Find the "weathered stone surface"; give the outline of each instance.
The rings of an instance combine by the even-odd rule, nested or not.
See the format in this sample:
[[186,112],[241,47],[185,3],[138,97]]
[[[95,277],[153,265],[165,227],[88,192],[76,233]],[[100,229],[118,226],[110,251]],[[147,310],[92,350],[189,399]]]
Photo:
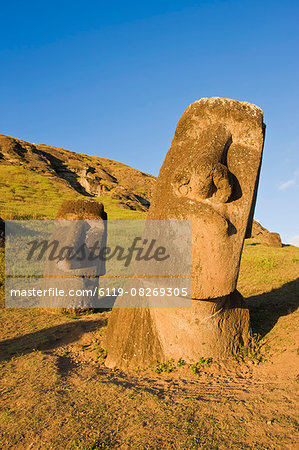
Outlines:
[[151,367],[157,361],[166,361],[172,358],[176,360],[182,358],[189,363],[195,362],[202,356],[212,357],[219,360],[227,357],[237,350],[239,343],[247,343],[250,329],[248,308],[239,292],[235,291],[227,296],[209,301],[192,300],[192,308],[181,309],[159,308],[144,309],[146,308],[113,309],[108,324],[106,343],[108,354],[106,365],[111,368]]
[[107,335],[108,355],[106,364],[110,367],[144,366],[159,360],[181,357],[190,362],[201,356],[225,357],[240,343],[246,342],[249,331],[249,314],[243,299],[235,290],[239,269],[241,253],[245,235],[251,228],[259,176],[264,138],[263,112],[260,108],[249,103],[228,99],[214,98],[208,99],[204,98],[190,105],[179,120],[173,141],[160,171],[148,218],[154,220],[179,219],[192,221],[192,294],[193,302],[191,310],[185,309],[113,310]]
[[107,220],[107,214],[104,210],[103,204],[95,201],[85,200],[70,200],[64,202],[60,207],[56,216],[56,220]]
[[172,144],[160,171],[149,214],[149,219],[192,219],[194,227],[193,262],[193,298],[214,298],[230,294],[235,289],[239,266],[241,251],[257,185],[264,137],[263,116],[261,109],[249,103],[226,99],[212,98],[198,101],[189,106],[179,121]]
[[257,243],[266,246],[280,248],[282,247],[281,237],[280,237],[279,233],[271,232],[269,231],[265,228],[258,222],[254,220],[253,223],[252,230],[249,242],[253,244]]
[[117,179],[102,169],[95,169],[94,167],[88,166],[80,172],[80,177],[79,181],[81,185],[86,191],[88,193],[92,195],[97,196],[105,195],[105,193],[111,190],[112,183],[116,183]]

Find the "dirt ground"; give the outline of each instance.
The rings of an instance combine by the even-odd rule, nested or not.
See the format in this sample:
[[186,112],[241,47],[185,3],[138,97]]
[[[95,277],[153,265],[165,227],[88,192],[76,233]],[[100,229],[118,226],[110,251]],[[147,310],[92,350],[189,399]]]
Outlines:
[[[195,375],[188,366],[178,367],[171,373],[156,373],[152,370],[127,373],[107,369],[103,363],[101,343],[109,313],[99,313],[61,323],[61,317],[47,317],[53,326],[29,333],[26,337],[5,340],[2,344],[1,416],[1,448],[14,448],[18,449],[71,448],[91,449],[104,448],[208,448],[223,449],[227,448],[296,449],[296,415],[298,378],[295,345],[282,351],[280,340],[281,333],[299,318],[297,312],[281,319],[276,331],[269,339],[280,348],[270,351],[268,342],[250,359],[238,361],[234,359],[220,364],[215,362],[203,368]],[[22,342],[22,355],[11,356],[16,350]]]
[[161,449],[299,449],[297,413],[298,409],[298,310],[298,275],[299,249],[281,249],[263,249],[245,252],[239,285],[249,304],[253,329],[261,335],[250,348],[241,348],[239,354],[224,362],[214,361],[199,365],[195,373],[189,365],[179,366],[174,360],[175,371],[156,373],[154,368],[126,373],[118,370],[111,371],[105,367],[105,331],[110,312],[104,312],[75,317],[58,314],[49,314],[35,310],[0,310],[1,339],[0,344],[0,449],[107,449],[112,448]]

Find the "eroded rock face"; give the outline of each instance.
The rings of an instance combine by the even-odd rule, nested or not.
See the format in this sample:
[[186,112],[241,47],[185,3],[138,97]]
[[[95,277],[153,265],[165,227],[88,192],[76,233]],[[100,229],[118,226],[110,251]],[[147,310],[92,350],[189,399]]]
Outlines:
[[160,171],[148,218],[154,220],[165,220],[169,219],[192,220],[192,309],[150,309],[145,311],[137,310],[113,310],[109,325],[107,338],[108,352],[107,363],[108,367],[143,366],[158,360],[181,357],[190,363],[201,356],[225,357],[249,337],[249,314],[242,297],[235,291],[244,239],[246,234],[251,229],[260,169],[264,138],[263,112],[256,105],[229,99],[214,98],[208,99],[204,98],[190,105],[179,120],[173,141]]
[[266,246],[280,248],[282,247],[281,237],[280,237],[279,233],[269,231],[265,228],[258,222],[254,220],[253,223],[252,230],[249,243],[255,244],[257,243]]
[[105,195],[105,193],[111,190],[112,183],[116,183],[117,182],[116,178],[109,174],[102,169],[97,169],[96,171],[94,167],[88,166],[79,173],[80,177],[79,181],[81,185],[86,191],[88,193],[94,196],[98,196]]

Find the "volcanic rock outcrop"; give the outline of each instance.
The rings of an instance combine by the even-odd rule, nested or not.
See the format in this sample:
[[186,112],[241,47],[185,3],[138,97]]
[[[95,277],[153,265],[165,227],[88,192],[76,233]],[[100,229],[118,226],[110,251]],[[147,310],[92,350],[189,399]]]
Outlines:
[[[109,321],[107,335],[108,356],[106,363],[108,367],[145,367],[160,361],[182,358],[188,362],[192,362],[203,356],[221,359],[232,353],[240,343],[246,343],[250,332],[248,309],[240,294],[236,290],[241,254],[245,237],[251,230],[259,177],[264,138],[263,112],[260,108],[250,103],[220,98],[204,98],[190,105],[179,120],[173,141],[160,171],[149,212],[148,220],[192,220],[192,308],[114,308]],[[120,301],[125,305],[125,297]]]
[[272,247],[281,248],[282,246],[281,238],[279,233],[269,231],[265,228],[258,222],[254,220],[253,223],[252,230],[249,242],[253,244],[260,244],[265,246]]

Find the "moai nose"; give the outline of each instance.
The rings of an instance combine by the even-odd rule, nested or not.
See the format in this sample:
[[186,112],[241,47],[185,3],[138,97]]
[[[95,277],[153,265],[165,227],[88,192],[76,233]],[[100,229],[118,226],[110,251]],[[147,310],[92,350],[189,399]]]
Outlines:
[[227,167],[220,163],[215,165],[213,173],[213,182],[216,188],[216,191],[214,195],[214,199],[219,202],[223,203],[227,202],[232,192],[232,180],[229,176],[229,172]]

